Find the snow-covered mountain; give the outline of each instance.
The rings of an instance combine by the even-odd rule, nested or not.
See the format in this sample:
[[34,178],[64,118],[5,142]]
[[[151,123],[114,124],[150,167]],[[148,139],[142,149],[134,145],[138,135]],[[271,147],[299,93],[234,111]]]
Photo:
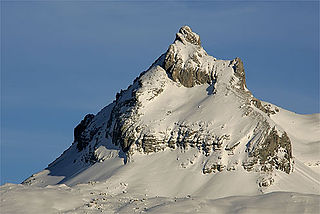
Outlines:
[[[164,53],[126,89],[117,94],[115,101],[104,108],[97,115],[87,114],[74,131],[74,142],[66,151],[43,171],[33,175],[23,182],[25,188],[41,188],[50,185],[60,184],[59,188],[79,188],[87,183],[96,191],[108,189],[108,194],[144,195],[167,205],[166,199],[158,197],[206,197],[211,200],[229,196],[253,196],[276,191],[297,192],[307,199],[300,201],[303,206],[310,202],[311,211],[318,211],[317,204],[319,200],[320,130],[320,114],[306,115],[295,114],[269,103],[264,102],[254,97],[247,87],[243,62],[240,58],[229,60],[220,60],[208,55],[201,45],[200,37],[186,25],[179,30],[174,41]],[[3,189],[11,187],[4,185]],[[71,187],[60,186],[65,184]]]

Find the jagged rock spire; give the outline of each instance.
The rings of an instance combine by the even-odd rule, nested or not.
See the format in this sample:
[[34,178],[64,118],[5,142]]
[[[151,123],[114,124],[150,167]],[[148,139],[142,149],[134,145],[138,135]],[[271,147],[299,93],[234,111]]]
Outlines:
[[182,26],[179,31],[176,35],[176,39],[174,40],[179,40],[183,43],[186,44],[188,42],[194,45],[198,45],[201,46],[200,36],[192,31],[190,27],[188,26]]
[[173,80],[180,83],[186,87],[190,87],[207,83],[211,84],[216,82],[217,70],[224,70],[226,66],[232,68],[237,79],[233,84],[244,91],[246,87],[245,73],[242,60],[238,57],[228,62],[228,65],[221,65],[216,58],[208,55],[201,45],[200,36],[193,32],[189,26],[182,26],[176,36],[174,43],[169,46],[169,48],[165,54],[162,66],[166,71],[169,77]]
[[[186,26],[182,26],[176,36],[176,38],[173,44],[170,45],[168,51],[166,52],[164,61],[162,66],[166,71],[171,79],[177,82],[180,82],[183,86],[188,87],[192,87],[198,84],[211,83],[213,82],[213,78],[210,75],[211,66],[203,62],[212,61],[207,59],[209,56],[201,46],[200,36],[192,31],[190,27]],[[211,57],[213,61],[216,58]]]

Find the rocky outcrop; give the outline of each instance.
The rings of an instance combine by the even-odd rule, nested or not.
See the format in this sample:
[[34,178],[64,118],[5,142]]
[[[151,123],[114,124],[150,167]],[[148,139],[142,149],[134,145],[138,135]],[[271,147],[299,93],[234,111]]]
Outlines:
[[259,148],[252,152],[250,155],[256,157],[259,161],[261,165],[261,171],[272,171],[273,166],[276,169],[283,171],[289,174],[292,170],[292,153],[291,142],[289,138],[285,132],[279,135],[274,126],[269,134],[265,138],[265,140],[260,142]]
[[233,62],[232,64],[235,64],[233,65],[235,76],[240,80],[238,86],[239,86],[241,90],[245,90],[246,87],[247,89],[246,82],[244,66],[242,61],[238,56]]
[[276,113],[278,110],[277,108],[273,110],[272,108],[271,110],[271,106],[264,106],[260,100],[254,97],[250,91],[247,88],[246,82],[244,65],[242,61],[238,56],[237,58],[230,62],[230,65],[232,65],[234,72],[235,75],[238,79],[237,83],[234,86],[234,88],[238,89],[240,93],[247,97],[247,98],[250,102],[252,104],[257,108],[268,115],[269,116]]
[[[166,53],[164,62],[162,66],[167,72],[170,78],[176,82],[180,82],[183,86],[188,87],[192,87],[198,84],[202,84],[206,83],[211,84],[215,78],[212,73],[212,67],[208,67],[203,66],[207,54],[201,46],[200,36],[193,32],[189,26],[183,26],[179,31],[176,36],[175,42],[171,45]],[[188,49],[186,54],[186,49]]]
[[179,40],[180,41],[184,44],[186,45],[188,43],[199,46],[201,46],[200,36],[197,34],[193,32],[189,26],[182,26],[179,31],[176,35],[176,37],[175,41]]
[[137,121],[139,117],[138,109],[141,104],[138,102],[136,90],[132,89],[136,86],[140,84],[138,78],[133,85],[129,87],[126,91],[121,91],[121,93],[117,94],[117,98],[115,102],[115,106],[113,108],[111,113],[110,118],[107,123],[106,138],[111,137],[112,139],[112,143],[116,145],[121,147],[124,152],[128,152],[131,146],[136,140],[134,135],[136,127],[134,125]]
[[74,132],[74,142],[76,143],[78,151],[82,151],[89,143],[92,139],[92,136],[95,134],[93,130],[88,134],[86,132],[89,125],[92,121],[94,117],[94,115],[92,114],[87,114],[81,122],[75,127]]

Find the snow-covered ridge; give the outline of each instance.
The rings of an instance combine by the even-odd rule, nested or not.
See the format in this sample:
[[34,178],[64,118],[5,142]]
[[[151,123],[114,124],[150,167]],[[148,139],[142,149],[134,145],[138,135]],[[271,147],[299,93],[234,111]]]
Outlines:
[[[100,181],[117,176],[133,176],[129,182],[139,186],[144,178],[136,175],[140,173],[152,180],[158,177],[166,179],[166,175],[158,174],[154,177],[139,171],[126,174],[129,167],[138,166],[143,170],[144,166],[162,168],[161,164],[148,165],[155,162],[156,158],[161,156],[160,163],[169,161],[173,167],[167,176],[173,176],[177,166],[182,171],[177,174],[177,180],[188,175],[190,179],[196,177],[199,182],[190,192],[204,193],[204,185],[216,186],[209,179],[234,175],[243,175],[243,182],[250,177],[251,193],[266,192],[275,185],[286,186],[278,177],[294,176],[303,179],[296,169],[304,171],[311,179],[303,180],[312,193],[317,193],[316,187],[319,183],[312,171],[304,170],[304,164],[295,166],[302,161],[300,154],[295,150],[295,146],[308,149],[319,146],[319,137],[312,138],[313,144],[301,144],[305,136],[297,137],[289,133],[281,118],[285,110],[273,105],[256,99],[247,88],[243,63],[239,58],[231,60],[220,60],[208,55],[201,46],[200,37],[185,25],[179,31],[174,42],[168,49],[148,70],[144,72],[126,89],[117,94],[115,101],[103,109],[96,115],[87,115],[75,129],[75,139],[72,145],[44,171],[27,179],[24,184],[43,186],[50,184],[65,183],[71,185],[91,181]],[[309,161],[313,163],[318,161],[315,154]],[[144,169],[153,175],[153,170]],[[231,191],[226,195],[231,195],[235,192]]]

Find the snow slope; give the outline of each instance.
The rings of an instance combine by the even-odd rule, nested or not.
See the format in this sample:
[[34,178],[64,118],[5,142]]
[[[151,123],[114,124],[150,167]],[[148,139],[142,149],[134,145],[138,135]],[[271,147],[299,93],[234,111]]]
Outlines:
[[0,187],[1,195],[1,202],[0,207],[1,213],[26,213],[24,214],[44,213],[48,214],[55,213],[75,213],[79,214],[92,213],[197,213],[212,213],[227,214],[231,213],[246,214],[254,214],[259,213],[263,214],[276,213],[286,214],[319,213],[320,195],[280,192],[275,192],[262,195],[250,196],[234,196],[217,199],[213,199],[186,195],[181,197],[170,197],[152,196],[137,194],[131,194],[126,191],[126,183],[119,182],[117,186],[107,182],[97,183],[79,184],[73,187],[69,187],[64,185],[48,186],[43,188],[31,186],[11,184],[7,184]]

